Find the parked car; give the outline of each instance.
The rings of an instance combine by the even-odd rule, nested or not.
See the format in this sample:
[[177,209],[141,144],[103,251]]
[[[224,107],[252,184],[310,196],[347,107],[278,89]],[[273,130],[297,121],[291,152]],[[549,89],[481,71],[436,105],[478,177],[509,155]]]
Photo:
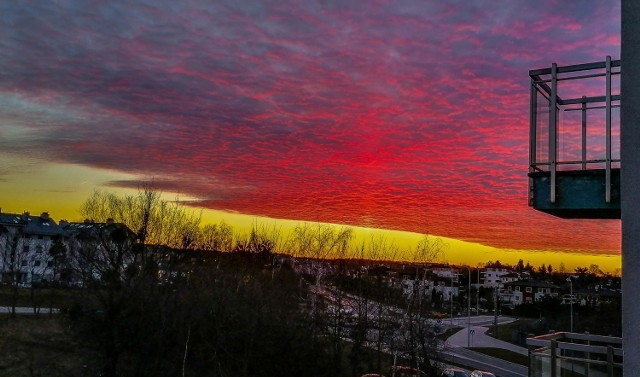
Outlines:
[[470,377],[497,377],[492,373],[488,372],[479,370],[475,370],[471,373]]
[[465,371],[461,369],[457,368],[447,368],[443,370],[442,375],[444,377],[469,377]]

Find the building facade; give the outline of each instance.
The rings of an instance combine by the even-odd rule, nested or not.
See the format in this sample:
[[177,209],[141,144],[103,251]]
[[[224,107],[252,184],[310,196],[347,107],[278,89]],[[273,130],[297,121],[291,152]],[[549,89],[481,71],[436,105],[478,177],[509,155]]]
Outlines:
[[22,214],[0,213],[0,271],[1,281],[6,284],[30,285],[34,283],[49,282],[53,280],[53,259],[49,252],[52,244],[56,238],[63,238],[64,230],[45,212],[38,216],[32,216],[27,211]]

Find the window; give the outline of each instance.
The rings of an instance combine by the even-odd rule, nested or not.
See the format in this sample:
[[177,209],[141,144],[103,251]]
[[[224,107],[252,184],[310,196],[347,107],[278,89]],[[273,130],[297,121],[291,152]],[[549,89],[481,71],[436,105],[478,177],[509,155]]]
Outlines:
[[538,293],[543,293],[544,291],[544,289],[542,288],[538,288]]
[[27,262],[28,261],[25,260],[21,261],[21,265],[22,267],[26,267],[27,266]]
[[27,245],[23,245],[23,253],[29,253],[30,248],[28,244]]
[[36,250],[35,250],[37,254],[41,254],[43,251],[43,246],[41,245],[37,245],[36,248]]
[[516,286],[515,289],[515,291],[520,292],[521,288],[520,290],[520,286]]
[[531,293],[532,291],[532,287],[526,287],[526,291],[527,293]]
[[40,260],[36,260],[34,263],[35,268],[36,267],[39,267],[41,265],[41,261]]

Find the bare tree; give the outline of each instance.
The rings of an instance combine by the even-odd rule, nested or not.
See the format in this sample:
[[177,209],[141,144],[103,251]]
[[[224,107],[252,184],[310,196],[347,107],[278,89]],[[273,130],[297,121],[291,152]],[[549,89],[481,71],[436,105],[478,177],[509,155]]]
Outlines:
[[171,248],[187,249],[195,247],[199,236],[199,215],[182,207],[179,202],[169,202],[162,200],[159,193],[146,187],[135,195],[118,195],[96,191],[82,206],[81,214],[96,221],[78,225],[69,245],[71,267],[80,278],[91,299],[84,302],[83,306],[88,307],[89,321],[99,328],[97,332],[103,344],[103,375],[110,377],[116,376],[120,362],[127,343],[127,332],[122,329],[122,323],[131,320],[132,313],[144,312],[146,306],[151,305],[150,301],[133,299],[150,295],[161,287],[160,276],[176,276],[179,272],[173,270]]
[[227,224],[222,220],[219,224],[208,224],[202,227],[198,241],[198,248],[203,250],[216,251],[231,251],[234,246],[234,239],[235,239],[233,227]]
[[[435,375],[437,372],[437,366],[435,361],[437,345],[437,340],[433,322],[431,320],[431,311],[430,304],[425,296],[425,291],[421,289],[420,280],[425,281],[419,275],[420,269],[416,268],[416,273],[413,293],[409,295],[406,302],[407,306],[403,323],[402,334],[404,341],[403,347],[412,363],[416,368],[425,372],[429,375]],[[426,234],[416,247],[414,260],[424,263],[433,262],[442,255],[446,246],[440,238],[435,238]]]
[[117,223],[122,223],[135,232],[141,244],[148,245],[161,245],[179,248],[188,248],[195,244],[198,237],[201,215],[182,206],[179,201],[169,202],[161,198],[161,193],[148,186],[144,186],[137,194],[120,196],[108,192],[96,191],[82,204],[80,212],[86,219],[97,222],[106,222],[110,220]]

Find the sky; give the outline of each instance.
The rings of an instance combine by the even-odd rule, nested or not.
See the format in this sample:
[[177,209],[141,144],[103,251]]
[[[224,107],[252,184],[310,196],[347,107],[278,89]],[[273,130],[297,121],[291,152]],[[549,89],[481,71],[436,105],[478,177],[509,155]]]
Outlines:
[[178,193],[184,202],[206,212],[209,219],[238,217],[320,222],[435,235],[467,246],[459,258],[471,260],[490,248],[498,259],[502,251],[547,257],[568,255],[587,266],[592,259],[612,270],[620,265],[620,222],[616,220],[561,220],[527,207],[528,177],[529,69],[605,60],[607,55],[620,59],[620,1],[434,1],[363,1],[341,0],[311,1],[170,1],[160,0],[112,1],[56,0],[0,2],[0,169],[0,207],[3,211],[48,210],[55,217],[77,218],[79,206],[94,189],[127,192],[148,181],[167,193]]

